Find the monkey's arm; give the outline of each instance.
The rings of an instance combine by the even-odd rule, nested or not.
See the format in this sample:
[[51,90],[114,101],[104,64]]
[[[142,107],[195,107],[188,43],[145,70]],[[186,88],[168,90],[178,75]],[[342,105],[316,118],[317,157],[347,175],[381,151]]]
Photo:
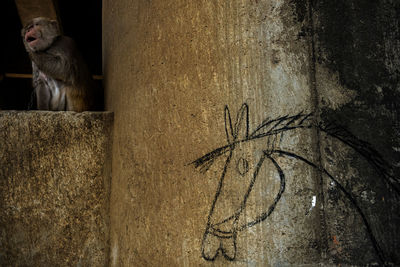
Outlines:
[[39,78],[39,71],[35,63],[33,61],[32,64],[32,80],[33,86],[35,89]]
[[46,79],[40,72],[38,68],[34,62],[32,62],[33,76],[32,80],[33,82],[33,86],[35,89],[36,98],[37,104],[37,109],[42,110],[49,110],[49,104],[51,96],[50,90],[49,90],[47,85],[46,84]]
[[48,87],[43,80],[39,80],[41,81],[38,81],[35,87],[36,98],[37,104],[37,109],[40,110],[48,110],[50,109],[49,105],[51,98],[51,94],[49,89],[48,88]]
[[64,81],[62,82],[73,84],[74,80],[75,71],[73,67],[72,59],[67,57],[67,55],[63,55],[60,53],[51,53],[47,51],[43,52],[32,53],[31,56],[32,61],[35,63],[38,69],[50,77],[57,80]]
[[79,76],[82,71],[80,66],[82,66],[81,62],[82,60],[78,52],[74,41],[70,37],[62,36],[54,42],[47,50],[40,52],[35,52],[30,54],[32,61],[37,65],[38,69],[50,77],[64,82],[68,84],[74,84],[79,82]]

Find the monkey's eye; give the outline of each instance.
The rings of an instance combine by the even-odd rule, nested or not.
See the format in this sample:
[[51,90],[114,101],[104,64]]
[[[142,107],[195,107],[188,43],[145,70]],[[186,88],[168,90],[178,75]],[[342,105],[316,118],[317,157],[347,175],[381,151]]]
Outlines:
[[247,160],[243,158],[239,158],[238,162],[237,160],[237,164],[236,166],[237,170],[241,176],[244,176],[249,170],[249,164]]

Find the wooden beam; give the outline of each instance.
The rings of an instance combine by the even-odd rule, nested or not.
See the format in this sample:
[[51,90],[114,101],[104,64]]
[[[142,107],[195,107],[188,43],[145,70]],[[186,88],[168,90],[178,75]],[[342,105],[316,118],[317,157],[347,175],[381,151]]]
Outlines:
[[32,74],[26,74],[10,73],[6,73],[3,75],[7,78],[32,78]]
[[22,25],[24,25],[30,21],[34,18],[39,17],[47,17],[58,21],[61,26],[60,21],[57,15],[57,11],[56,6],[54,0],[15,0],[19,15]]
[[[27,74],[11,73],[5,73],[4,75],[0,75],[0,82],[4,77],[9,78],[28,78],[28,79],[32,78],[32,74]],[[103,76],[101,75],[92,75],[92,78],[95,80],[102,80],[103,78]]]

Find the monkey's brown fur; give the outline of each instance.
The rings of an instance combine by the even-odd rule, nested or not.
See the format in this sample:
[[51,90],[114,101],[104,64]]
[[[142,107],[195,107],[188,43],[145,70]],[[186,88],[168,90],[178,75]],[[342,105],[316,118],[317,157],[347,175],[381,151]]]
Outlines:
[[37,101],[37,108],[41,110],[50,110],[59,111],[63,110],[80,112],[93,109],[94,101],[94,83],[89,72],[88,68],[77,49],[74,41],[69,37],[61,35],[56,21],[41,17],[34,19],[22,29],[22,34],[24,45],[32,61],[33,77],[33,85],[35,89]]

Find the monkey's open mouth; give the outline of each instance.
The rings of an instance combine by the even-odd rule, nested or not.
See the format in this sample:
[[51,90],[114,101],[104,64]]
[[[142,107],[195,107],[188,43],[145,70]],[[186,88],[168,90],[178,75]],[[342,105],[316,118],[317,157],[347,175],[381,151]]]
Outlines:
[[25,35],[25,41],[30,44],[32,44],[34,42],[38,39],[35,33],[33,32],[27,32]]
[[26,39],[27,42],[30,43],[38,39],[32,36],[27,36]]
[[38,42],[39,42],[39,38],[35,37],[37,36],[27,34],[25,38],[26,43],[30,46],[31,49],[35,48]]

